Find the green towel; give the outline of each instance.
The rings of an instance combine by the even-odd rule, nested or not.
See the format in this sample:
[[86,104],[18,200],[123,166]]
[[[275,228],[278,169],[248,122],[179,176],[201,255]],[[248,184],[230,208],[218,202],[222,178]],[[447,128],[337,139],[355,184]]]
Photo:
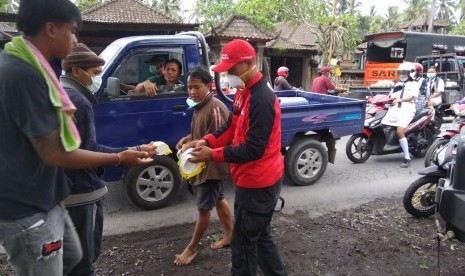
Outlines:
[[81,140],[77,129],[73,121],[72,114],[76,109],[69,98],[67,94],[59,83],[57,78],[49,63],[36,47],[29,43],[21,36],[13,38],[13,40],[5,45],[5,51],[11,55],[21,59],[29,64],[41,74],[45,79],[48,87],[49,95],[52,104],[55,108],[59,124],[61,141],[64,148],[67,152],[73,151],[79,148]]

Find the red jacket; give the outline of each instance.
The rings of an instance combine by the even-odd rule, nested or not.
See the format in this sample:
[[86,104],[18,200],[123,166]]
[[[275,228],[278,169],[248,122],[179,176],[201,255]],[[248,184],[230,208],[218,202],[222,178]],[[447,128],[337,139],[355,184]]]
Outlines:
[[278,100],[261,73],[257,73],[249,82],[244,89],[236,92],[232,110],[227,122],[217,131],[203,137],[213,150],[213,161],[231,163],[231,175],[236,185],[246,188],[262,188],[272,186],[282,177],[284,168],[281,150],[281,112]]
[[334,90],[335,88],[331,81],[327,76],[323,75],[321,75],[313,80],[311,92],[325,94],[329,93],[328,92],[328,90]]

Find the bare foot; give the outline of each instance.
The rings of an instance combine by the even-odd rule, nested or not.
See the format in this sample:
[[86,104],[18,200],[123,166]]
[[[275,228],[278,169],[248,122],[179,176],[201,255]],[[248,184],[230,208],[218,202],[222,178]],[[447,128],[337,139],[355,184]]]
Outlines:
[[196,256],[197,255],[197,251],[195,249],[191,249],[187,248],[180,254],[176,254],[175,256],[176,258],[174,262],[176,265],[181,266],[187,265],[191,263]]
[[212,243],[210,247],[215,250],[217,249],[226,248],[224,247],[229,247],[230,245],[231,238],[229,238],[223,237],[222,239],[216,242]]

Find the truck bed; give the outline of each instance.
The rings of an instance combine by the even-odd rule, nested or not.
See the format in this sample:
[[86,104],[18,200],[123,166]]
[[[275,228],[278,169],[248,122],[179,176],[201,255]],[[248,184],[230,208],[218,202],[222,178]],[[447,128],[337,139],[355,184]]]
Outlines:
[[282,91],[276,92],[277,96],[281,99],[282,121],[282,145],[287,147],[291,143],[296,135],[304,134],[310,131],[316,132],[329,130],[335,138],[362,132],[364,123],[365,109],[365,101],[341,97],[318,94],[309,92],[292,90],[293,91]]

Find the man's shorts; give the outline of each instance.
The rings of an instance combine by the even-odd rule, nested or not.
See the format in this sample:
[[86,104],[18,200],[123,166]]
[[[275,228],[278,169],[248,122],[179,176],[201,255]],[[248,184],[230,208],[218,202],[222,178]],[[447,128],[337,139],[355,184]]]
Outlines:
[[215,207],[217,202],[224,199],[224,188],[222,180],[208,180],[203,183],[194,186],[194,191],[196,196],[196,200],[198,209],[207,211],[211,210]]

